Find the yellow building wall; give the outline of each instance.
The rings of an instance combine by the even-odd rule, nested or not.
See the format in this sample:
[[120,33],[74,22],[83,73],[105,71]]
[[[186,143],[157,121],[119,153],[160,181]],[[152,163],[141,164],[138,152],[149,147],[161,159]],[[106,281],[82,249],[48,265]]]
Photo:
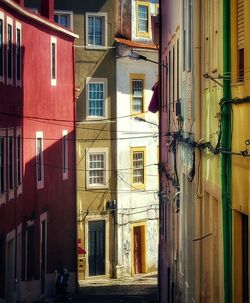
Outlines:
[[[215,155],[207,149],[203,149],[201,155],[201,182],[202,194],[200,199],[201,215],[201,230],[200,234],[202,238],[201,243],[201,271],[200,296],[196,296],[197,302],[223,302],[224,298],[224,278],[223,255],[222,205],[221,198],[221,158],[220,154]],[[222,22],[222,1],[211,1],[203,0],[201,7],[202,14],[201,17],[201,43],[202,47],[201,54],[201,102],[200,106],[201,110],[201,131],[200,142],[210,142],[215,148],[218,141],[220,129],[220,102],[223,96],[222,81],[218,76],[223,74]]]
[[[233,272],[234,276],[233,278],[234,286],[233,290],[234,298],[234,302],[242,302],[243,298],[242,275],[243,262],[242,257],[242,223],[241,214],[243,213],[249,216],[250,192],[249,188],[250,182],[250,158],[245,158],[242,156],[236,156],[232,155],[232,197],[233,219]],[[249,41],[250,29],[249,25],[250,17],[250,2],[247,0],[244,1],[244,34],[245,38],[244,47],[244,81],[237,83],[238,65],[237,25],[237,0],[231,0],[232,15],[231,13],[232,35],[231,37],[232,75],[231,85],[232,89],[232,98],[244,98],[250,96],[250,39]],[[246,149],[245,140],[250,138],[249,117],[250,119],[250,103],[244,103],[246,104],[232,105],[232,151],[239,152]]]

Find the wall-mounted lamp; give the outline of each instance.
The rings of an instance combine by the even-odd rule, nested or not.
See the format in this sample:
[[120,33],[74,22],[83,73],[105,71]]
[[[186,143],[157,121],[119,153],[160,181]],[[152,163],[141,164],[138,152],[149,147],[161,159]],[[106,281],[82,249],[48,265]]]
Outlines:
[[148,121],[140,117],[135,117],[134,120],[139,122],[143,122],[154,125],[155,126],[159,127],[160,126],[156,123]]
[[160,62],[149,59],[145,56],[141,55],[137,53],[132,50],[131,50],[129,54],[129,59],[134,60],[142,60],[147,61],[152,63],[157,64],[161,66],[166,68],[166,70],[168,66],[165,64],[163,64]]

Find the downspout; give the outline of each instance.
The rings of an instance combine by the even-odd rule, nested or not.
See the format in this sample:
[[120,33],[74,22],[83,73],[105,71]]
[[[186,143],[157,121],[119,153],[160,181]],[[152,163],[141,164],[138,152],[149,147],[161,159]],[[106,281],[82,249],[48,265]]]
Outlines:
[[[232,302],[232,221],[231,198],[231,153],[222,153],[221,158],[221,177],[222,199],[223,232],[223,243],[224,265],[224,302],[228,303]],[[231,11],[230,6],[230,1],[227,0],[223,0],[223,75],[231,75],[231,26],[230,15]],[[231,117],[230,104],[224,101],[221,106],[222,119],[221,124],[221,145],[222,149],[231,150]],[[231,92],[230,81],[223,79],[223,99],[231,99]]]
[[77,171],[76,164],[77,166],[76,155],[76,147],[77,149],[76,140],[76,103],[77,99],[76,95],[76,91],[75,80],[76,82],[75,73],[75,42],[74,40],[72,47],[73,68],[73,101],[74,111],[73,115],[74,119],[73,123],[74,137],[74,164],[75,168],[74,175],[74,196],[75,210],[74,208],[75,214],[75,233],[74,237],[75,243],[75,257],[74,255],[75,261],[74,259],[75,267],[75,292],[77,295],[78,291],[78,211],[77,190]]
[[[163,288],[162,282],[164,273],[163,271],[162,256],[162,252],[163,248],[161,244],[161,240],[162,224],[164,221],[162,217],[162,206],[163,202],[162,195],[162,171],[161,167],[162,159],[162,113],[163,107],[162,96],[162,67],[164,72],[165,72],[165,68],[160,65],[159,66],[159,88],[160,86],[159,93],[160,102],[159,113],[159,147],[160,147],[158,151],[159,155],[158,160],[159,158],[159,165],[158,163],[159,173],[159,221],[158,254],[158,301],[161,302],[162,300],[161,292],[161,288]],[[159,41],[158,60],[161,64],[162,62],[162,0],[159,0]]]

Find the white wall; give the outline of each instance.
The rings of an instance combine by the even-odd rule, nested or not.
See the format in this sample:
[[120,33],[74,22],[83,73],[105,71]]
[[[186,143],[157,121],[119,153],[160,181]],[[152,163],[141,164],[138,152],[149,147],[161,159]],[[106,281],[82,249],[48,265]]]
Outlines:
[[[144,61],[133,61],[128,58],[129,51],[125,51],[122,57],[117,59],[117,137],[122,139],[117,141],[117,167],[118,171],[117,178],[117,184],[118,226],[118,265],[124,267],[126,275],[130,275],[132,263],[131,253],[132,245],[132,228],[131,224],[135,222],[146,222],[146,265],[148,269],[157,267],[158,245],[158,172],[158,127],[144,122],[135,121],[131,116],[130,81],[130,74],[145,74],[145,96],[146,106],[143,108],[147,109],[152,96],[152,87],[158,79],[158,65]],[[146,147],[146,186],[145,191],[134,190],[131,184],[131,160],[130,147]],[[158,61],[157,51],[135,51],[152,60]],[[158,124],[158,114],[146,112],[144,118],[148,121]],[[146,135],[148,138],[141,138]]]

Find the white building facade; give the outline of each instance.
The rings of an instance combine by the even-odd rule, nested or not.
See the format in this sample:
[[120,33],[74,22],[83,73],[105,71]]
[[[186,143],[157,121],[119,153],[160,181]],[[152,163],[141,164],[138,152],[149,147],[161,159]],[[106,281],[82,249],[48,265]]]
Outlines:
[[117,235],[117,262],[116,273],[117,277],[157,271],[158,255],[158,223],[159,205],[158,192],[159,188],[158,175],[158,114],[150,113],[148,107],[153,93],[152,88],[158,80],[158,65],[153,63],[141,60],[136,61],[130,60],[129,55],[132,45],[135,52],[154,61],[158,62],[158,53],[157,49],[151,46],[146,46],[137,42],[125,41],[125,39],[117,39],[117,74],[117,184],[117,213],[116,217]]

